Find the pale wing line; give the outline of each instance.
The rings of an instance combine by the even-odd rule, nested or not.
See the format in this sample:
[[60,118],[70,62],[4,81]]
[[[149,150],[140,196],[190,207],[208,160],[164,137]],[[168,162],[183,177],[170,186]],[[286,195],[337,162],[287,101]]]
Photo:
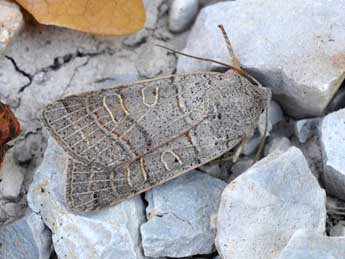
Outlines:
[[[109,187],[110,188],[105,188],[93,191],[81,192],[75,192],[74,194],[80,195],[84,195],[97,193],[106,191],[113,190],[113,188]],[[71,193],[73,193],[72,191]]]
[[53,121],[49,122],[51,124],[55,124],[57,122],[69,117],[69,116],[79,112],[83,110],[84,109],[80,109],[76,110],[70,113],[65,113],[67,114]]
[[92,203],[97,200],[98,200],[98,198],[94,198],[92,199],[87,201],[81,204],[77,205],[77,206],[73,204],[73,207],[76,208],[80,208],[87,205],[87,204]]
[[[127,182],[127,177],[123,177],[125,178],[115,178],[111,180],[109,179],[99,180],[97,181],[108,182],[117,182],[118,179],[118,182],[123,181]],[[170,148],[169,150],[174,151],[178,151],[186,149],[191,149],[195,147],[194,145],[189,145],[191,146],[178,147],[174,148]],[[232,139],[219,138],[215,141],[220,141],[221,139],[221,143],[225,143],[231,141],[235,139]],[[73,172],[73,174],[90,174],[90,172]],[[206,147],[211,146],[210,144],[207,144],[203,145],[199,145],[199,147]],[[81,182],[76,182],[78,183],[71,183],[73,184],[84,183],[85,182]],[[155,175],[155,173],[149,173],[149,175]],[[87,183],[89,183],[89,181],[85,181],[86,184]],[[95,192],[99,191],[97,190],[93,191]],[[157,152],[159,152],[158,150]]]
[[[81,117],[77,120],[76,121],[72,121],[72,123],[68,125],[64,126],[66,127],[61,128],[57,131],[55,132],[60,133],[61,133],[61,132],[69,127],[74,126],[75,126],[75,124],[79,122],[85,118],[86,117],[88,116],[83,116]],[[86,124],[85,126],[78,129],[75,133],[76,133],[88,126],[92,125],[92,124],[96,122],[92,121],[90,124]],[[99,118],[102,119],[108,117],[108,115],[105,115],[101,117]],[[69,136],[69,137],[74,135],[72,134],[70,135]]]
[[116,178],[118,179],[111,180],[107,179],[101,180],[85,181],[75,182],[70,183],[74,185],[83,184],[95,183],[102,182],[106,182],[104,183],[111,182],[117,182],[126,181],[126,178]]
[[[46,112],[50,112],[48,113],[55,112],[61,110],[66,110],[66,108],[71,108],[75,107],[82,106],[82,104],[77,104],[71,105],[61,104],[65,107],[62,107],[51,109],[46,110]],[[55,102],[58,103],[59,103],[59,101]]]
[[[149,109],[139,118],[137,122],[140,122],[148,113],[149,112],[153,110],[156,106],[151,106],[153,107],[149,107]],[[129,134],[131,131],[135,126],[135,124],[133,124],[130,128],[119,137],[120,139]],[[171,97],[175,97],[179,95],[179,93],[177,93],[164,97],[164,99],[170,99]],[[205,89],[205,93],[201,96],[203,97],[207,94],[210,89],[213,89],[212,85],[211,87],[209,87]],[[171,86],[169,85],[167,86],[165,87],[167,87]],[[144,86],[143,88],[145,88]],[[142,149],[142,146],[141,147]]]
[[[183,115],[179,117],[175,120],[169,124],[164,127],[162,131],[165,129],[166,129],[172,125],[173,124],[179,121],[184,119],[189,115],[193,113],[195,111],[196,111],[199,106],[194,109],[188,112],[183,114]],[[142,149],[145,145],[141,145],[137,150],[138,150]],[[193,124],[191,128],[188,128],[188,130],[190,130],[196,125],[194,125]],[[199,123],[204,120],[205,118],[203,120],[199,121],[198,120],[197,126],[198,124]],[[120,139],[122,136],[121,134]],[[174,138],[173,136],[172,138]]]

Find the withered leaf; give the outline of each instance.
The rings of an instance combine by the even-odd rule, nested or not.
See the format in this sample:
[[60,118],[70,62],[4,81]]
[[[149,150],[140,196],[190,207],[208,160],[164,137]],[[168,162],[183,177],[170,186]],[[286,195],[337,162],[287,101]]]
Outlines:
[[55,25],[92,33],[96,34],[111,35],[120,35],[129,34],[139,30],[144,26],[145,20],[145,10],[142,0],[33,0],[17,0],[18,3],[35,17],[40,23],[50,25]]
[[14,114],[11,110],[9,106],[0,102],[0,165],[1,165],[3,158],[5,154],[8,149],[8,145],[6,143],[10,140],[18,136],[21,130],[20,125]]

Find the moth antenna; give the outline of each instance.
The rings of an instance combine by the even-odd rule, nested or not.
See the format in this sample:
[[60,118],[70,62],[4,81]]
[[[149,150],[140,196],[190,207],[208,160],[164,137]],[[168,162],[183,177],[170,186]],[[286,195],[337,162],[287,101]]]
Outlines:
[[221,24],[217,26],[221,31],[225,40],[226,45],[229,52],[230,56],[232,60],[233,66],[237,68],[242,71],[239,61],[236,56],[233,49],[232,45],[226,32],[223,25]]
[[268,119],[269,115],[268,113],[269,107],[268,105],[265,111],[265,126],[263,135],[258,149],[255,158],[254,163],[258,161],[260,159],[263,148],[264,150],[265,141],[267,136],[268,126]]
[[231,65],[217,60],[201,57],[196,56],[179,51],[173,49],[159,44],[156,44],[156,46],[163,48],[180,55],[192,58],[203,61],[215,63],[226,67],[230,69],[234,70],[242,75],[243,71],[242,70],[237,68],[237,67]]
[[[215,63],[226,67],[232,70],[233,70],[242,76],[248,79],[250,82],[255,84],[259,86],[263,86],[258,82],[260,81],[257,80],[252,76],[243,70],[241,68],[239,65],[238,61],[237,61],[238,65],[238,67],[222,62],[218,60],[196,56],[179,51],[173,49],[159,44],[156,44],[156,46],[157,46],[170,51],[177,54],[195,59],[208,62]],[[235,56],[235,60],[237,60],[237,58]]]

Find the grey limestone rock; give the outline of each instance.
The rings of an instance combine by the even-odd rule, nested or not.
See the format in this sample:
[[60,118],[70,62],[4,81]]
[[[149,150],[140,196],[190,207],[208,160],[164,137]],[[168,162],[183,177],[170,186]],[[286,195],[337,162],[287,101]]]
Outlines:
[[25,216],[14,222],[1,228],[0,235],[0,258],[9,259],[29,259],[33,258],[38,259],[49,259],[52,250],[51,235],[50,231],[44,224],[40,216],[35,214],[30,210]]
[[55,250],[59,258],[118,258],[139,259],[144,258],[140,246],[139,227],[145,220],[143,203],[139,196],[133,198],[125,201],[116,206],[107,208],[93,213],[76,213],[70,210],[66,205],[64,198],[64,170],[66,162],[64,152],[50,138],[44,159],[36,174],[28,194],[28,200],[30,208],[36,213],[40,214],[45,224],[49,227],[52,232],[52,238]]
[[226,185],[226,183],[220,180],[199,172],[190,172],[171,181],[146,193],[146,199],[148,202],[148,206],[146,210],[148,221],[141,226],[141,230],[142,242],[145,255],[151,257],[184,257],[199,254],[206,254],[214,252],[215,222],[221,193]]
[[311,230],[302,229],[295,232],[288,244],[284,249],[278,258],[279,259],[343,259],[345,256],[345,237],[328,237],[316,232]]
[[[218,24],[223,24],[230,37],[234,50],[241,64],[245,68],[262,83],[272,89],[273,94],[282,106],[285,112],[295,117],[316,116],[321,115],[341,84],[345,77],[344,68],[345,36],[345,20],[343,14],[345,7],[345,1],[332,1],[325,5],[323,0],[308,1],[300,0],[287,1],[283,0],[271,0],[265,1],[249,0],[247,1],[227,1],[208,6],[201,10],[194,24],[184,51],[193,55],[216,59],[228,63],[230,58],[222,35],[217,27]],[[177,72],[207,70],[214,68],[213,64],[184,57],[179,57]]]
[[229,184],[223,192],[217,219],[217,228],[216,245],[218,252],[223,259],[255,258],[264,259],[276,258],[297,229],[304,228],[311,229],[321,233],[325,232],[326,210],[326,194],[320,187],[316,179],[309,170],[307,163],[301,151],[293,146],[284,152],[275,152],[261,160]]

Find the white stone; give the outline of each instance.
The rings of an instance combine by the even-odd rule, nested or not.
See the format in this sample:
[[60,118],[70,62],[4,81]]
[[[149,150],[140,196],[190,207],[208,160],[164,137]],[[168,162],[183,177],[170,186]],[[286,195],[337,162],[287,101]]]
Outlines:
[[199,6],[199,1],[197,0],[173,0],[172,4],[170,8],[169,17],[169,27],[172,32],[181,32],[187,29],[191,24],[194,20],[198,12]]
[[[284,119],[283,113],[281,109],[279,104],[273,100],[271,100],[270,103],[268,110],[268,122],[267,133],[266,135],[267,137],[270,133],[274,125]],[[259,119],[259,123],[258,128],[261,136],[263,136],[265,131],[266,119],[266,112],[264,112],[260,115]]]
[[229,184],[223,192],[218,214],[216,243],[217,251],[223,259],[245,259],[252,258],[265,259],[276,258],[284,248],[295,231],[300,228],[312,229],[321,233],[325,231],[326,211],[325,204],[326,195],[309,169],[306,161],[301,151],[295,147],[291,147],[285,152],[275,152],[261,160]]
[[216,216],[221,194],[227,183],[203,173],[193,171],[177,178],[146,193],[146,199],[149,203],[146,212],[148,221],[141,226],[141,230],[142,242],[145,255],[149,257],[184,257],[199,254],[206,254],[214,252],[215,224]]
[[270,141],[266,143],[265,150],[265,155],[267,155],[276,151],[286,151],[290,146],[291,148],[291,143],[289,139],[287,137],[283,136],[274,136]]
[[23,168],[17,165],[13,156],[13,149],[11,149],[7,151],[7,152],[1,167],[0,168],[0,197],[8,199],[16,199],[20,195],[23,182],[24,181]]
[[125,201],[116,206],[107,208],[96,212],[88,213],[78,213],[73,212],[66,206],[64,198],[64,171],[66,160],[64,153],[50,138],[43,162],[36,173],[28,195],[29,206],[35,213],[39,213],[42,217],[46,225],[51,229],[54,246],[58,258],[118,258],[139,259],[144,258],[140,246],[140,242],[139,227],[145,220],[143,203],[139,195],[133,198]]
[[0,52],[6,47],[15,36],[21,29],[24,23],[23,16],[17,4],[4,0],[0,0]]
[[304,119],[296,121],[294,127],[294,131],[295,135],[299,141],[301,143],[305,143],[311,136],[317,132],[317,128],[320,121],[320,119],[318,118],[314,118],[312,119]]
[[301,230],[296,231],[291,239],[280,255],[278,259],[345,259],[345,237],[328,237],[314,231],[303,229],[299,229]]
[[40,216],[30,211],[29,213],[20,219],[10,224],[3,227],[0,232],[0,258],[13,259],[26,258],[49,259],[52,249],[51,237],[51,233],[44,224]]
[[243,154],[247,156],[248,156],[254,153],[254,151],[256,151],[262,140],[262,138],[259,134],[255,133],[253,137],[248,140],[245,144],[243,148],[242,153]]
[[324,117],[321,124],[320,129],[320,140],[322,149],[322,153],[324,166],[324,177],[325,185],[327,192],[341,199],[345,200],[345,154],[344,150],[345,142],[345,108],[336,112],[331,113]]
[[[208,6],[201,10],[191,31],[186,47],[183,51],[193,55],[216,59],[229,63],[230,58],[222,35],[217,27],[218,24],[223,24],[231,40],[235,52],[241,64],[246,69],[266,86],[271,88],[274,95],[287,113],[296,117],[317,116],[321,114],[339,87],[345,76],[344,69],[345,37],[344,1],[330,1],[326,3],[322,0],[307,1],[301,0],[248,0],[244,1],[227,1]],[[179,57],[177,72],[208,70],[214,67],[210,63],[199,61],[185,57]]]
[[231,168],[233,175],[231,175],[231,179],[235,179],[238,176],[244,172],[254,164],[254,160],[252,159],[241,159],[235,163]]

